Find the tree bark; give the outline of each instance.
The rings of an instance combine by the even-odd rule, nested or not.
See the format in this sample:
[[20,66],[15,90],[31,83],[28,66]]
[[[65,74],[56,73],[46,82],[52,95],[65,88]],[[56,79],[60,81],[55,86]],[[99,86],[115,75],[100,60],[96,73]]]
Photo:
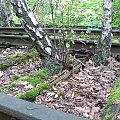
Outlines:
[[112,33],[112,28],[111,24],[112,20],[112,0],[104,0],[103,7],[104,12],[103,16],[102,29],[101,37],[98,41],[98,43],[96,53],[94,57],[94,60],[96,65],[102,65],[100,64],[107,65],[108,63],[108,58],[110,57],[111,51],[110,53],[111,49],[111,45]]
[[52,42],[49,38],[46,33],[42,28],[42,24],[38,23],[38,22],[34,16],[33,12],[30,10],[25,0],[10,0],[10,1],[17,16],[17,17],[21,19],[22,23],[25,28],[25,30],[29,35],[34,42],[37,49],[41,57],[45,59],[45,58],[49,58],[49,57],[53,59],[54,60],[59,60],[59,55],[58,57],[57,48],[56,50]]
[[8,0],[0,0],[0,26],[9,27],[11,26],[12,21],[12,17],[13,17],[11,13],[10,6],[10,4]]

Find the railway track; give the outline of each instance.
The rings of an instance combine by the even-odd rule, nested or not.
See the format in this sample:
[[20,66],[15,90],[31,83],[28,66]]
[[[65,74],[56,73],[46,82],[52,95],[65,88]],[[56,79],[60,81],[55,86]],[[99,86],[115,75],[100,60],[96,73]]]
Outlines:
[[[26,33],[23,27],[19,27],[9,28],[3,27],[1,28],[0,29],[0,46],[1,48],[4,47],[12,45],[16,45],[20,46],[24,45],[26,46],[30,46],[34,44],[30,38]],[[78,56],[84,56],[84,55],[89,53],[89,51],[90,51],[93,55],[96,48],[97,42],[93,40],[82,40],[76,39],[75,41],[74,39],[74,44],[71,44],[71,49],[72,53],[76,54]],[[120,59],[120,43],[113,43],[112,46],[111,50],[112,56],[118,59]],[[78,33],[83,32],[87,32],[88,29],[87,28],[79,27],[77,28],[73,28],[74,31]],[[114,28],[112,32],[114,36],[116,36],[120,38],[120,29]],[[97,28],[95,30],[95,28],[93,29],[92,27],[91,32],[94,34],[100,34],[101,30]],[[53,28],[42,28],[45,30],[50,34],[52,33],[53,35]],[[55,28],[55,31],[57,32],[62,29],[60,28]],[[71,30],[67,28],[66,28],[67,31]],[[57,38],[56,41],[58,40]],[[87,50],[88,52],[86,52]]]
[[[97,44],[97,42],[92,40],[87,40],[89,41],[83,40],[74,40],[74,44],[71,44],[71,49],[72,53],[77,55],[78,56],[85,56],[86,53],[88,55],[90,53],[94,54]],[[24,36],[16,35],[12,36],[14,35],[0,35],[0,45],[1,43],[0,47],[2,47],[0,48],[12,45],[22,46],[22,45],[26,46],[30,46],[34,44],[32,41],[33,40],[30,40],[29,36]],[[119,44],[117,43],[113,43],[111,48],[112,56],[113,57],[118,58],[116,59],[120,59],[120,42]],[[55,40],[58,41],[58,39]]]
[[[15,46],[14,45],[16,46],[17,44],[18,46],[25,45],[30,46],[34,44],[30,38],[29,37],[24,31],[23,33],[21,28],[21,32],[19,31],[20,32],[16,32],[16,35],[13,31],[9,32],[11,31],[5,31],[7,32],[4,31],[5,34],[2,33],[4,32],[1,32],[0,37],[0,48],[12,46],[11,45]],[[86,57],[90,52],[90,54],[92,53],[93,55],[96,48],[97,42],[92,40],[87,40],[89,41],[84,40],[80,40],[76,39],[75,41],[74,39],[74,44],[71,44],[71,48],[70,51],[74,54],[79,56],[77,57]],[[111,47],[112,56],[120,60],[120,42],[119,44],[117,43],[112,43],[112,49]],[[5,35],[9,33],[12,35]],[[58,40],[57,38],[56,41]],[[0,114],[1,116],[1,112]]]
[[[86,28],[88,27],[84,28],[83,27],[73,28],[66,28],[62,29],[64,28],[58,28],[60,27],[55,28],[51,27],[52,28],[43,28],[43,30],[44,30],[49,34],[53,34],[55,30],[55,33],[58,33],[59,30],[62,30],[70,32],[68,31],[73,30],[76,34],[80,34],[82,32],[87,33],[89,35],[94,35],[92,34],[96,35],[100,35],[101,31],[101,29],[99,28]],[[26,36],[26,33],[23,27],[0,27],[0,33],[6,33],[4,34],[8,33],[13,34],[11,33],[16,34],[25,34]],[[120,28],[116,29],[113,29],[112,32],[114,38],[116,38],[120,37]]]

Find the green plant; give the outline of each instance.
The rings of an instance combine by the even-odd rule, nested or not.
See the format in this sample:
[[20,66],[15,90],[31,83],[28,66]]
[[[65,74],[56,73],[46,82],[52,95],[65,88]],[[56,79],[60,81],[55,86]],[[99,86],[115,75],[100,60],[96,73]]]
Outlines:
[[15,75],[11,78],[16,81],[17,80],[20,78],[20,75]]
[[0,92],[3,92],[3,90],[0,86]]
[[105,119],[107,120],[111,120],[114,114],[113,113],[109,114],[111,113],[107,114],[106,113]]
[[12,82],[12,83],[5,85],[5,88],[10,89],[12,87],[16,86],[17,83],[16,82]]
[[32,78],[28,76],[23,76],[25,77],[20,77],[20,79],[18,80],[22,81],[26,81],[34,85],[38,85],[36,84],[43,82],[41,78],[40,79],[36,78],[33,78],[32,76]]
[[48,74],[48,70],[44,69],[40,70],[39,70],[35,72],[29,76],[25,76],[15,75],[13,77],[15,81],[7,85],[5,85],[5,89],[6,88],[8,89],[17,85],[19,86],[19,84],[17,84],[17,82],[22,81],[26,81],[30,83],[35,86],[35,87],[23,93],[19,92],[18,91],[14,93],[18,98],[27,99],[31,100],[35,98],[39,93],[46,89],[50,88],[51,84],[48,82],[46,82],[50,80],[50,77],[46,74]]
[[0,69],[3,70],[4,70],[11,66],[15,64],[18,64],[22,62],[26,62],[30,60],[31,59],[37,59],[35,58],[39,55],[38,54],[35,48],[31,48],[33,49],[30,49],[28,54],[23,54],[11,55],[6,58],[6,60],[0,63]]
[[[62,18],[61,11],[64,11],[64,16],[63,14],[64,20],[64,25],[68,27],[71,26],[94,26],[99,27],[102,25],[101,18],[102,20],[103,11],[103,7],[102,9],[103,3],[103,1],[101,0],[75,0],[75,2],[72,1],[74,0],[65,0],[61,2],[60,2],[57,0],[52,0],[50,4],[49,0],[40,0],[38,1],[28,0],[28,3],[30,7],[31,8],[38,19],[38,20],[42,22],[42,24],[52,26],[63,26],[62,22]],[[119,20],[120,12],[120,5],[119,7],[120,0],[114,0],[113,3],[113,9],[112,25],[115,26],[120,26],[120,18]],[[13,19],[16,24],[20,23],[20,21],[14,14],[14,19]],[[41,10],[42,8],[42,12]]]
[[23,93],[17,94],[16,97],[21,99],[30,100],[34,100],[37,95],[39,95],[39,93],[40,93],[44,90],[49,89],[51,86],[51,84],[47,82],[45,83],[38,84],[35,88],[34,88]]
[[49,78],[47,74],[48,74],[48,71],[45,69],[41,69],[43,70],[39,70],[33,73],[32,75],[28,76],[22,76],[24,77],[21,76],[20,78],[20,75],[18,80],[21,81],[26,81],[34,85],[36,85],[44,82],[50,80],[50,76]]
[[114,85],[108,98],[107,99],[107,105],[109,105],[118,100],[120,100],[120,91],[119,93],[120,89],[120,78],[119,76],[116,80],[116,81]]

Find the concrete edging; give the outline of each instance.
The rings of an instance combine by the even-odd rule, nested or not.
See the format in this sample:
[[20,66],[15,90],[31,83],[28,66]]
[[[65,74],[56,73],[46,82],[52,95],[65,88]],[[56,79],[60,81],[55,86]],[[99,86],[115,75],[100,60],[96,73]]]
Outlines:
[[[89,120],[86,118],[78,117],[71,114],[66,113],[55,110],[49,108],[43,107],[45,106],[35,104],[21,99],[18,99],[14,97],[7,95],[3,93],[0,93],[0,120],[7,120],[7,116],[8,118],[9,116],[8,120],[10,120],[10,117],[13,118],[11,117],[16,118],[12,120]],[[4,118],[5,116],[6,118]]]

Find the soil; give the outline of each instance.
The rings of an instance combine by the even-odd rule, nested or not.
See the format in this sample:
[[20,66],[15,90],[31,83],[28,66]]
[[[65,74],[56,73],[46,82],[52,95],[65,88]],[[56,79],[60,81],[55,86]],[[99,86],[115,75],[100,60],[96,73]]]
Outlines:
[[85,68],[80,70],[81,71],[77,74],[73,74],[73,75],[70,79],[63,81],[61,81],[54,86],[49,90],[44,91],[43,93],[36,97],[35,103],[38,104],[42,104],[50,108],[51,108],[69,113],[76,114],[74,115],[86,117],[90,119],[91,120],[100,120],[101,113],[103,112],[103,108],[105,104],[105,101],[109,94],[113,85],[117,75],[120,75],[120,62],[115,61],[113,58],[111,58],[109,59],[110,63],[108,66],[102,66],[94,67],[94,65],[92,61],[90,60],[85,64]]
[[[29,61],[27,62],[22,62],[19,64],[14,64],[14,65],[9,67],[5,70],[1,71],[0,69],[0,85],[2,88],[3,92],[13,96],[15,92],[23,92],[28,90],[29,89],[33,88],[33,86],[27,82],[20,82],[17,84],[17,88],[16,86],[9,89],[6,89],[5,86],[6,85],[14,81],[13,78],[14,75],[22,75],[20,76],[30,75],[34,72],[40,69],[41,65],[41,60],[38,56],[36,59],[29,59]],[[14,48],[0,49],[0,62],[5,61],[8,56],[15,55],[19,53],[20,54],[27,54],[29,50],[29,48],[24,46],[25,47]]]
[[[100,116],[103,111],[103,106],[104,108],[106,98],[108,97],[117,76],[120,75],[120,62],[115,61],[113,58],[110,58],[109,61],[110,62],[108,66],[103,66],[103,65],[96,67],[95,67],[93,62],[94,61],[90,60],[85,64],[84,70],[83,68],[81,68],[79,73],[77,74],[73,74],[72,77],[66,80],[60,81],[50,89],[43,92],[38,96],[36,98],[34,102],[37,104],[42,104],[50,108],[51,108],[69,113],[74,114],[78,116],[83,116],[88,118],[91,120],[99,120]],[[12,89],[6,89],[4,86],[9,83],[13,82],[13,76],[19,74],[24,76],[25,75],[29,75],[41,68],[41,60],[38,56],[37,58],[33,60],[31,59],[27,62],[23,62],[19,64],[15,64],[15,65],[10,67],[5,70],[1,71],[0,69],[0,86],[2,86],[3,92],[13,96],[15,95],[14,93],[20,91],[18,92],[23,92],[34,87],[30,84],[26,82],[22,83],[17,83],[19,84],[15,87],[10,88]],[[0,61],[4,61],[7,57],[7,56],[17,54],[17,53],[26,54],[28,53],[28,47],[22,47],[18,48],[14,48],[0,49]],[[119,114],[118,117],[120,116]]]

